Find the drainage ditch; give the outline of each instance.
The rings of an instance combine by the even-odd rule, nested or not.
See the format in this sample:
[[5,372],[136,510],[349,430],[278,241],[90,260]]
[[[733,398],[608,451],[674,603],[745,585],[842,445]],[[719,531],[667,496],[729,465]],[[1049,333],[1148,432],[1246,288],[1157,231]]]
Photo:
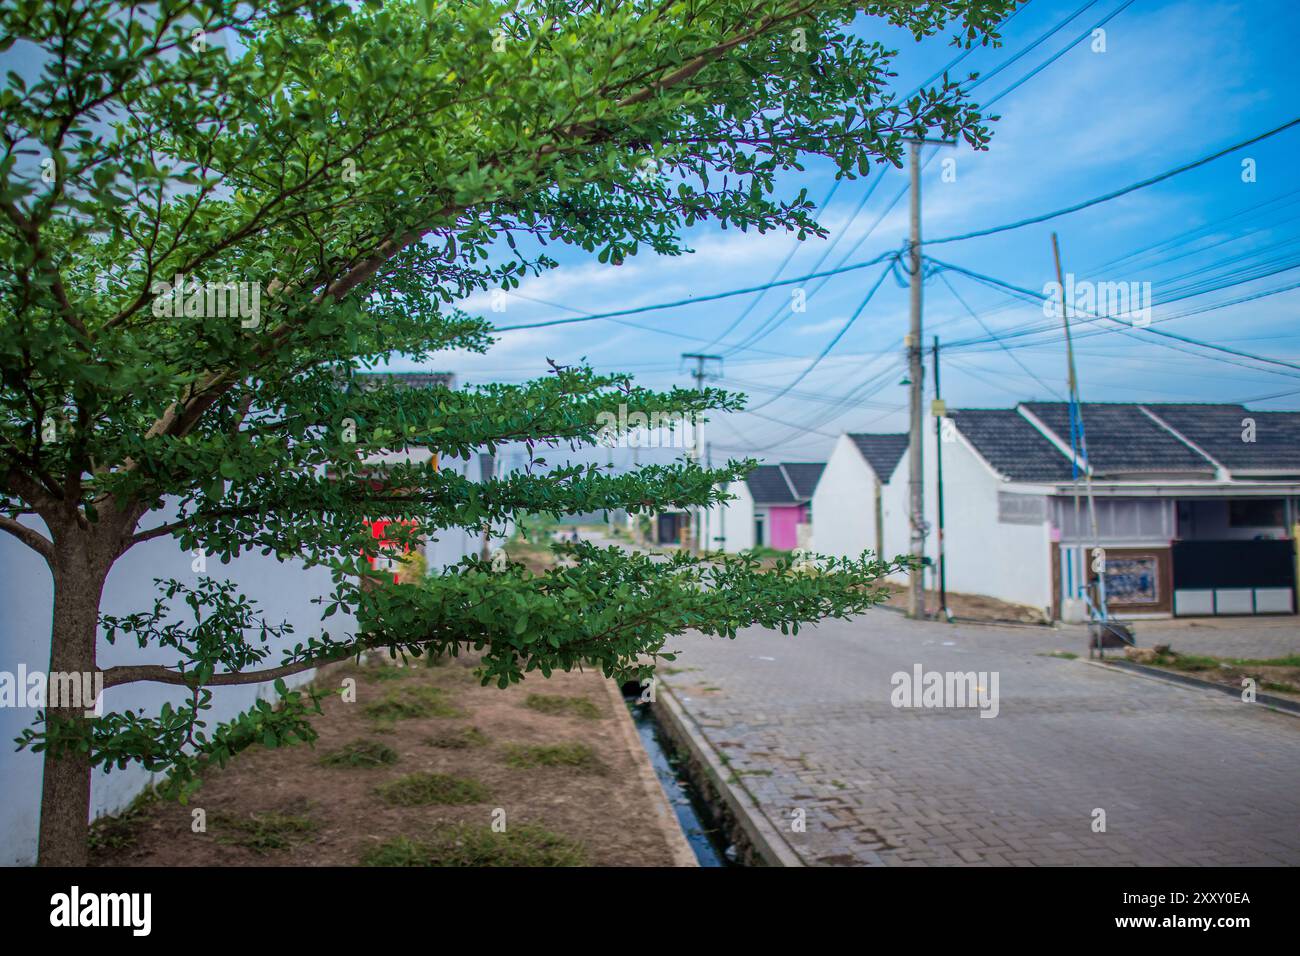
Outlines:
[[709,806],[685,772],[686,760],[663,730],[650,704],[641,702],[642,687],[634,683],[626,683],[621,689],[639,737],[682,830],[701,867],[726,867],[736,865],[736,849],[729,845],[723,828],[716,819]]

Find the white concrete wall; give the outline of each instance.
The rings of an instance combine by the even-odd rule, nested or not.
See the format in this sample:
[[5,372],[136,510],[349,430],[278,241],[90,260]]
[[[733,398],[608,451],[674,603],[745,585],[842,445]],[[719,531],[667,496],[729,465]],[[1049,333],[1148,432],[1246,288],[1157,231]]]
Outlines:
[[[882,487],[883,558],[890,559],[908,552],[910,545],[908,470],[908,455],[904,451],[889,479]],[[890,580],[902,583],[910,579],[908,574],[890,575]]]
[[[328,570],[250,552],[226,565],[209,557],[205,573],[237,583],[273,624],[288,620],[295,632],[281,642],[269,641],[266,667],[280,663],[280,649],[320,635],[323,626],[335,637],[353,633],[355,620],[339,613],[321,623],[321,607],[310,600],[333,590]],[[8,534],[0,533],[0,670],[16,674],[20,665],[43,672],[49,667],[52,585],[49,569],[38,556]],[[32,864],[36,854],[42,769],[40,755],[16,750],[11,741],[34,720],[34,711],[24,708],[0,708],[0,779],[3,783],[3,798],[0,802],[0,865]],[[175,578],[186,583],[197,580],[191,553],[182,552],[172,538],[161,538],[135,546],[114,566],[105,588],[102,613],[121,615],[151,609],[156,594],[153,578]],[[95,775],[92,792],[92,811],[95,816],[120,811],[151,781],[151,775],[137,766]],[[147,716],[155,715],[164,702],[183,703],[186,694],[167,685],[138,683],[105,691],[105,710],[144,709]],[[212,709],[204,715],[210,729],[252,706],[258,697],[275,698],[270,684],[215,688]],[[446,529],[425,546],[428,569],[435,572],[480,549],[481,538],[462,529]],[[140,650],[134,642],[121,640],[113,647],[101,638],[97,653],[100,668],[129,663],[176,664],[175,652]],[[468,460],[445,460],[441,466],[482,481],[478,456]],[[142,529],[167,520],[166,512],[145,517]],[[285,681],[292,687],[308,682],[315,673],[310,671]],[[44,525],[35,518],[31,523],[44,531]]]
[[[332,590],[328,568],[305,568],[297,561],[282,562],[252,551],[226,565],[209,556],[205,573],[237,584],[272,624],[287,621],[296,629],[280,641],[270,640],[267,667],[280,663],[280,649],[320,635],[324,626],[333,637],[352,632],[356,621],[339,613],[321,624],[322,607],[309,601]],[[43,560],[11,536],[0,532],[0,670],[16,673],[20,664],[43,673],[49,665],[53,589],[51,575]],[[25,708],[0,708],[0,779],[3,783],[3,798],[0,802],[0,865],[30,864],[36,859],[42,755],[16,749],[12,740],[33,723],[35,711]],[[182,552],[172,538],[160,538],[135,546],[116,563],[106,583],[101,612],[119,615],[151,609],[156,594],[153,578],[174,578],[184,583],[197,582],[192,553]],[[92,789],[92,812],[95,816],[123,809],[150,781],[151,775],[136,765],[109,773],[96,772]],[[155,716],[164,702],[180,705],[187,695],[180,689],[153,683],[139,683],[108,689],[104,694],[105,711],[144,708],[146,716]],[[212,709],[204,713],[209,730],[252,706],[259,696],[275,698],[270,684],[214,688]],[[156,649],[140,650],[134,641],[120,639],[115,647],[101,638],[96,652],[99,668],[131,663],[176,664],[176,652]],[[311,670],[285,681],[293,687],[311,680]],[[145,517],[142,529],[168,518],[165,512]],[[43,523],[33,519],[32,524],[44,531]]]
[[812,497],[812,522],[813,528],[811,548],[815,553],[839,557],[859,558],[864,550],[875,551],[877,545],[875,523],[875,474],[847,434],[840,434]]
[[[998,521],[998,492],[1036,493],[1042,489],[1005,482],[986,465],[958,431],[956,441],[943,444],[946,580],[948,591],[982,595],[1037,608],[1050,608],[1052,593],[1049,522],[1034,525],[1003,523]],[[885,552],[889,556],[907,553],[910,546],[908,456],[904,453],[884,493]],[[926,585],[937,587],[937,494],[936,439],[931,422],[926,425],[924,444],[925,515],[930,528],[925,551],[935,563],[933,582],[927,570]],[[905,574],[894,579],[907,580]]]
[[[435,530],[425,542],[424,553],[427,571],[438,572],[458,563],[463,557],[480,553],[483,545],[481,533],[462,528],[448,528]],[[467,460],[443,457],[439,461],[439,470],[454,472],[477,482],[489,480],[494,476],[482,474],[481,460],[477,454]],[[513,532],[513,523],[508,523],[500,527],[494,527],[489,544],[489,552],[503,543]]]
[[754,504],[746,484],[742,481],[728,483],[726,490],[736,499],[711,507],[707,521],[708,533],[715,539],[709,543],[712,549],[735,553],[754,547]]

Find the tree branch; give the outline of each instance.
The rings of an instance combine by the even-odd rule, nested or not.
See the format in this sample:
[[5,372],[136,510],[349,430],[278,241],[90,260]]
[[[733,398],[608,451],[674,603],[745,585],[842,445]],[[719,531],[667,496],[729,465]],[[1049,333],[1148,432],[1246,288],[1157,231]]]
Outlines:
[[17,538],[29,547],[39,553],[52,568],[54,559],[53,545],[51,541],[34,529],[6,516],[0,515],[0,529]]
[[196,686],[228,686],[268,682],[353,656],[361,651],[370,649],[367,645],[357,644],[323,656],[263,670],[248,672],[232,672],[215,674],[205,681],[197,684],[192,675],[160,665],[127,665],[111,667],[103,672],[105,688],[136,682],[155,682],[192,688]]

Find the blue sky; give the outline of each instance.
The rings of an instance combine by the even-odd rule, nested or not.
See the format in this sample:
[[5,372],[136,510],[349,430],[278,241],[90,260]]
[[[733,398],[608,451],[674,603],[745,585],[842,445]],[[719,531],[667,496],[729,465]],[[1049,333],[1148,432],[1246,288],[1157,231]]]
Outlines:
[[[1105,53],[1085,40],[997,103],[992,148],[979,154],[964,146],[943,150],[922,172],[924,237],[936,238],[999,225],[1104,194],[1281,125],[1300,114],[1300,68],[1293,48],[1300,12],[1293,0],[1135,0],[1106,24]],[[1150,282],[1156,302],[1203,280],[1300,264],[1299,126],[1181,176],[1075,214],[1010,232],[926,248],[930,256],[1036,291],[1054,276],[1049,234],[1059,232],[1065,269],[1081,280]],[[605,320],[504,333],[487,355],[445,355],[433,364],[456,371],[463,382],[520,381],[545,373],[545,358],[634,373],[644,385],[690,384],[681,352],[699,351],[754,305],[730,336],[706,350],[727,354],[715,384],[746,392],[755,407],[792,382],[833,339],[880,273],[877,266],[798,286],[808,295],[806,312],[791,312],[791,287],[684,306],[631,316],[637,327]],[[694,255],[662,259],[643,252],[615,269],[580,251],[548,249],[562,267],[524,283],[504,314],[492,312],[486,295],[466,301],[467,308],[504,326],[696,297],[767,282],[794,249],[782,278],[856,261],[899,248],[907,232],[907,196],[888,209],[906,182],[905,172],[881,167],[871,177],[841,184],[819,218],[832,234],[826,241],[704,227],[688,233]],[[829,355],[791,391],[750,414],[718,416],[705,427],[716,458],[749,454],[768,460],[822,460],[842,431],[903,431],[902,337],[907,332],[907,291],[891,275]],[[1300,371],[1219,360],[1165,345],[1146,332],[1085,335],[1080,327],[1076,358],[1084,401],[1251,401],[1252,408],[1300,408]],[[1266,356],[1300,362],[1299,289],[1168,320],[1161,319],[1300,281],[1300,268],[1155,308],[1155,327]],[[992,342],[965,345],[943,356],[942,384],[949,407],[995,407],[1065,394],[1066,358],[1059,332]],[[1043,321],[1041,309],[949,272],[925,283],[925,340],[962,341],[1010,331]],[[1083,6],[1085,0],[1033,0],[1007,25],[1003,47],[977,50],[953,74],[991,70]],[[985,103],[1125,2],[1097,0],[1048,41],[975,90],[974,100]],[[898,50],[896,89],[909,90],[954,56],[943,38],[916,44],[907,33],[873,33]],[[792,195],[802,185],[820,202],[835,182],[828,162],[786,179]],[[784,320],[766,336],[735,349],[770,316]],[[1193,237],[1126,259],[1156,242],[1197,229]],[[1242,159],[1255,160],[1256,182],[1242,182]],[[878,176],[884,176],[856,219],[850,215]],[[955,181],[944,181],[943,159],[955,159]],[[947,284],[981,317],[972,318]],[[615,450],[616,465],[632,454]]]

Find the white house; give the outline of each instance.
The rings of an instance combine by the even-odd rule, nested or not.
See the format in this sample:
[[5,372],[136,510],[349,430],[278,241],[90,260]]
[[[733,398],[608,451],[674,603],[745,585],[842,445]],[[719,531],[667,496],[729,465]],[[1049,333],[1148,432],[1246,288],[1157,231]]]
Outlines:
[[[1042,609],[1055,619],[1077,608],[1100,567],[1111,612],[1125,618],[1238,613],[1294,613],[1296,606],[1296,523],[1300,516],[1300,412],[1258,412],[1227,404],[1088,404],[1080,409],[1088,454],[1071,452],[1071,410],[1066,403],[1024,402],[1014,408],[953,410],[942,424],[942,442],[929,427],[924,433],[926,555],[938,562],[937,453],[942,451],[946,585],[949,591],[981,594]],[[901,454],[892,474],[880,483],[883,533],[872,541],[875,474],[856,463],[842,437],[815,500],[817,551],[850,555],[883,544],[886,557],[907,552],[909,545],[908,460]],[[1085,492],[1084,476],[1092,478],[1092,506]]]
[[813,499],[825,466],[817,461],[757,466],[742,481],[729,483],[725,488],[735,499],[710,509],[705,522],[713,549],[737,553],[760,545],[786,551],[801,547],[811,547]]
[[907,447],[907,434],[842,434],[837,441],[818,483],[812,499],[813,528],[811,549],[820,554],[857,558],[867,549],[878,555],[888,554],[887,546],[898,547],[895,542],[885,540],[884,491]]

